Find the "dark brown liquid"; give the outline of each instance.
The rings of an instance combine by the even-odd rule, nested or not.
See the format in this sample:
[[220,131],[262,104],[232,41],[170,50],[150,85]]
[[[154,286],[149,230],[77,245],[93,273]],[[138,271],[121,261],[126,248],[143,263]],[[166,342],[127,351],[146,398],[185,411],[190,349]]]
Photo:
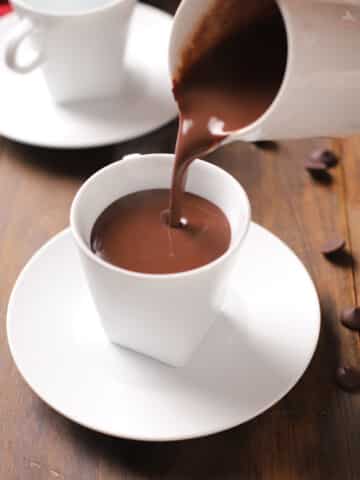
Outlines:
[[[219,0],[207,18],[203,21],[184,55],[178,75],[174,80],[174,92],[180,111],[180,120],[176,152],[176,160],[173,175],[170,204],[170,223],[174,228],[178,225],[182,214],[183,196],[186,180],[186,173],[190,163],[197,157],[209,151],[226,137],[228,132],[237,130],[254,122],[267,110],[275,98],[281,85],[285,71],[287,58],[287,44],[286,33],[282,17],[274,0],[250,0],[244,3],[237,0]],[[215,133],[212,129],[216,125],[221,129]]]
[[229,246],[231,237],[230,225],[225,215],[217,206],[202,198],[189,193],[185,193],[182,200],[183,214],[187,221],[187,225],[175,229],[168,226],[168,208],[169,190],[158,189],[138,192],[125,196],[112,204],[98,217],[91,234],[91,247],[93,252],[109,263],[136,272],[155,274],[165,274],[182,272],[203,266],[211,262],[225,253]]

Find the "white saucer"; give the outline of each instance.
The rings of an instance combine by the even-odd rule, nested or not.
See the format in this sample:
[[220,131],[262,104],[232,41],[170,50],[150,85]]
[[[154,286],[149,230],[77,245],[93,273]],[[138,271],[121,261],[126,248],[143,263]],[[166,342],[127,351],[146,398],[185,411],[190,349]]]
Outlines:
[[295,385],[309,364],[318,341],[320,322],[320,308],[314,285],[300,261],[281,241],[263,228],[253,224],[243,250],[241,260],[229,291],[224,317],[215,324],[187,367],[175,369],[143,356],[110,344],[105,336],[90,298],[74,244],[69,229],[56,236],[33,257],[20,275],[12,294],[8,310],[8,339],[12,355],[23,377],[37,395],[61,414],[82,425],[107,434],[134,439],[161,441],[193,438],[225,430],[251,419],[276,403]]
[[18,21],[15,14],[6,15],[0,22],[0,134],[14,140],[33,145],[60,148],[80,148],[107,145],[132,139],[157,129],[176,117],[177,111],[171,92],[171,84],[168,66],[168,45],[172,23],[172,17],[158,9],[138,3],[131,23],[129,41],[126,59],[127,79],[122,97],[117,99],[83,102],[65,107],[58,106],[52,101],[41,72],[37,70],[27,75],[19,75],[9,70],[4,63],[4,52],[5,40],[9,32]]

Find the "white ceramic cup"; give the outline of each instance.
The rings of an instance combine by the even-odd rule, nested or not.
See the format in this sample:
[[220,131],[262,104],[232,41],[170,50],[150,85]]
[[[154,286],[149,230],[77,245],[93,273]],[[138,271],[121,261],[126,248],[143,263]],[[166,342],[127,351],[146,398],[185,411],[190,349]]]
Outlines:
[[[128,27],[136,0],[12,0],[13,6],[20,20],[11,32],[7,41],[5,53],[5,60],[9,68],[16,72],[25,74],[41,66],[49,89],[56,102],[61,103],[87,99],[113,97],[120,94],[124,75],[124,56],[128,33]],[[33,52],[31,58],[21,58],[21,47],[26,39]]]
[[[288,61],[282,84],[274,101],[264,114],[258,119],[244,128],[230,134],[224,143],[240,140],[250,141],[319,136],[340,136],[360,132],[360,2],[356,0],[277,0],[286,27],[288,48]],[[173,78],[181,61],[182,53],[192,36],[198,24],[214,3],[214,0],[183,0],[175,16],[170,47],[170,68]],[[241,51],[238,58],[234,58],[234,62],[241,62]]]
[[229,276],[236,262],[241,245],[247,233],[250,221],[250,207],[246,193],[233,177],[218,167],[199,160],[194,162],[189,171],[187,190],[211,201],[223,210],[231,224],[231,245],[225,254],[207,265],[187,272],[167,275],[140,274],[113,266],[95,255],[89,247],[91,231],[98,216],[114,201],[133,192],[156,188],[169,188],[175,156],[166,154],[132,155],[99,171],[82,186],[72,204],[70,219],[71,229],[77,245],[91,292],[105,331],[112,342],[150,356],[173,366],[181,366],[185,363],[202,340],[212,323],[218,316],[226,294]]

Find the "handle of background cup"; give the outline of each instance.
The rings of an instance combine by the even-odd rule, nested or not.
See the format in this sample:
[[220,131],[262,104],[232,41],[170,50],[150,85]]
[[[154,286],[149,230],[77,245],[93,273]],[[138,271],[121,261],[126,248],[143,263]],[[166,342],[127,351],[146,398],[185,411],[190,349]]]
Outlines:
[[14,29],[11,37],[8,41],[5,51],[5,61],[8,67],[14,71],[21,74],[25,74],[30,72],[39,66],[43,61],[43,55],[41,51],[36,52],[34,57],[28,63],[19,63],[18,58],[18,50],[24,40],[34,32],[34,26],[30,20],[26,19],[22,19],[16,26]]

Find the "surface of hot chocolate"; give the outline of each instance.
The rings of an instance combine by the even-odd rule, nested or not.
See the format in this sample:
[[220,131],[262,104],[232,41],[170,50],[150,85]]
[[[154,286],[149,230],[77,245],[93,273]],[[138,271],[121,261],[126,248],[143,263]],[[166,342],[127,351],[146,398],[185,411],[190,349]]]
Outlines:
[[203,266],[213,261],[225,253],[229,246],[231,238],[231,232],[229,223],[224,213],[214,204],[196,195],[186,193],[183,198],[183,212],[184,216],[181,228],[170,228],[168,222],[168,208],[169,190],[163,189],[136,192],[119,199],[109,206],[98,218],[93,228],[91,236],[91,249],[104,260],[116,266],[136,272],[155,274],[166,274],[183,272]]

